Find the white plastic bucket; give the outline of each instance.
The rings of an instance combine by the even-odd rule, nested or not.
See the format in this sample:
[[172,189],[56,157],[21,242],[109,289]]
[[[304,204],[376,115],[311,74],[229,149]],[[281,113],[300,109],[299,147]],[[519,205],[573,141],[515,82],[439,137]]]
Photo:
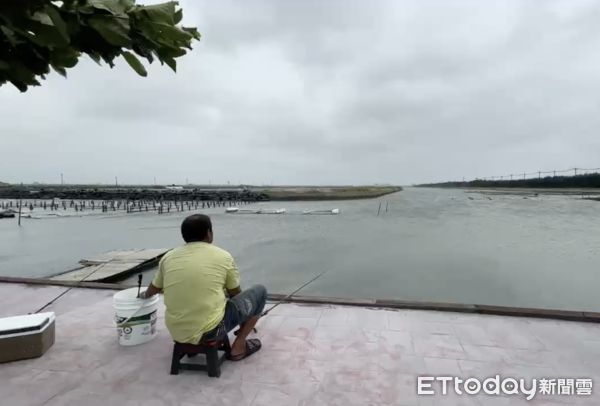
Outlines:
[[116,293],[113,297],[113,303],[116,314],[115,318],[118,334],[119,344],[125,346],[129,346],[141,344],[152,340],[157,334],[156,326],[157,312],[159,298],[157,294],[148,299],[141,299],[137,298],[138,288],[130,288]]

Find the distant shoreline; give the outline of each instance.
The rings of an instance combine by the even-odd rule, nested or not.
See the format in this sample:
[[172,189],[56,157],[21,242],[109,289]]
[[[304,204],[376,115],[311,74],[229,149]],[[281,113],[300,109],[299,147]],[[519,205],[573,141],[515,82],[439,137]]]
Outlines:
[[600,188],[542,188],[520,187],[488,187],[466,186],[455,186],[451,187],[447,186],[419,186],[422,188],[449,189],[456,189],[463,190],[469,193],[503,194],[543,194],[552,195],[550,194],[559,195],[583,195],[587,196],[592,195],[600,195]]
[[276,187],[264,189],[256,188],[254,190],[268,196],[269,200],[274,201],[310,201],[333,200],[351,200],[375,198],[397,192],[402,191],[402,187],[396,186],[348,186],[344,187]]
[[349,200],[375,198],[403,190],[398,186],[256,186],[242,185],[238,186],[212,185],[161,186],[139,185],[116,186],[84,185],[3,185],[0,188],[0,199],[51,199],[56,198],[74,200],[149,200],[224,201],[245,201],[249,202],[262,201],[296,201]]
[[416,187],[435,187],[458,188],[484,188],[521,189],[552,190],[558,190],[579,189],[583,190],[600,189],[600,173],[587,173],[570,176],[548,176],[535,178],[521,179],[486,179],[478,179],[470,181],[458,181],[440,182],[416,185]]

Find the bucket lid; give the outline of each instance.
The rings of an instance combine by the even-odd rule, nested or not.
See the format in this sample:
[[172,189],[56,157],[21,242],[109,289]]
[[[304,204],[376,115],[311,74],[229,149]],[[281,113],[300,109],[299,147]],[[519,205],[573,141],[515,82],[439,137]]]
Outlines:
[[[140,305],[147,302],[150,303],[158,300],[158,296],[154,296],[150,298],[146,299],[141,299],[137,297],[138,292],[138,288],[136,287],[134,288],[129,288],[118,292],[113,295],[113,303],[118,304],[135,304]],[[147,287],[142,287],[143,290],[147,289]]]

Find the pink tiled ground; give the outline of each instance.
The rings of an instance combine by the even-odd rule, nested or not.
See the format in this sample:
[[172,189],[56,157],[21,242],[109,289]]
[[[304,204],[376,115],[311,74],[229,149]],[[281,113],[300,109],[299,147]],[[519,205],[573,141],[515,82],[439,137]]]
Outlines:
[[[221,379],[208,378],[204,372],[183,372],[177,376],[169,375],[171,340],[164,326],[161,307],[159,336],[151,342],[137,347],[119,347],[113,323],[112,291],[74,289],[49,309],[57,314],[55,344],[42,358],[0,365],[0,405],[190,405],[285,405],[537,405],[600,404],[600,397],[540,396],[529,402],[520,397],[460,396],[456,395],[425,397],[416,395],[416,375],[450,375],[483,378],[497,374],[507,377],[590,377],[600,386],[600,326],[573,322],[421,311],[372,310],[355,307],[282,305],[259,323],[258,329],[265,348],[249,359],[238,363],[224,362]],[[0,317],[24,314],[36,310],[65,288],[33,287],[11,284],[0,284]]]

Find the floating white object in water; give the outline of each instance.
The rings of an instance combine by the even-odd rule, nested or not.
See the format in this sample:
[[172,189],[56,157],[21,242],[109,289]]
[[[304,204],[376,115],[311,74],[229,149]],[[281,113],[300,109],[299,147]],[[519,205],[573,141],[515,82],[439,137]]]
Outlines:
[[304,209],[303,214],[322,215],[336,215],[340,213],[340,211],[337,207],[333,209],[329,210],[305,210]]
[[235,214],[233,213],[242,214],[285,214],[287,209],[283,208],[272,210],[263,210],[241,209],[234,207],[229,207],[231,208],[226,208],[225,212],[228,213]]
[[[234,214],[289,214],[285,208],[267,210],[265,209],[251,210],[253,209],[240,209],[236,207],[229,207],[231,208],[226,208],[225,213]],[[335,215],[340,214],[340,210],[337,208],[327,210],[303,210],[301,214],[325,215]],[[300,214],[300,213],[292,211],[290,214]]]
[[260,214],[284,214],[286,213],[286,209],[284,208],[279,208],[281,209],[269,210],[259,210],[255,213]]

